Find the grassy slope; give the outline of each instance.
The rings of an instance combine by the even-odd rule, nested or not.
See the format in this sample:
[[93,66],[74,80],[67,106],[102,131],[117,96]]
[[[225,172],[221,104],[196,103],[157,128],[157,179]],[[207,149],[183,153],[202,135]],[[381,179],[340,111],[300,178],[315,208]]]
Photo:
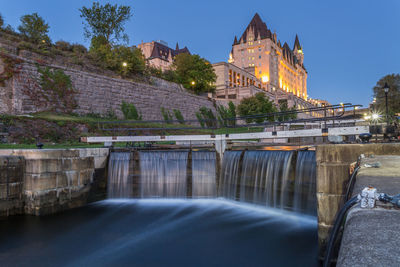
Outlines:
[[[120,132],[102,131],[100,127],[109,128],[117,127],[122,128],[126,127],[133,128],[166,128],[162,131],[159,130],[155,131],[150,130],[146,132],[146,135],[157,135],[164,134],[168,135],[181,134],[231,134],[236,133],[259,132],[263,131],[263,127],[241,128],[230,128],[208,129],[175,130],[168,130],[168,128],[185,127],[190,127],[189,125],[157,123],[131,123],[113,124],[101,126],[101,123],[106,121],[111,122],[116,119],[101,118],[93,116],[82,116],[45,112],[43,113],[39,113],[21,116],[3,115],[0,117],[0,121],[4,121],[13,122],[17,121],[22,124],[27,123],[51,122],[56,126],[63,126],[67,124],[74,124],[96,125],[96,127],[91,127],[91,131],[87,133],[77,133],[76,140],[81,136],[94,136],[117,135],[123,136],[128,134],[127,131]],[[97,147],[101,147],[103,144],[90,144],[80,143],[76,141],[60,141],[62,142],[41,141],[45,144],[45,148],[74,148]],[[21,141],[16,144],[0,144],[0,149],[23,149],[36,148],[36,144],[25,144]],[[126,143],[119,143],[115,145],[119,147],[124,147]],[[141,135],[140,131],[138,134]]]

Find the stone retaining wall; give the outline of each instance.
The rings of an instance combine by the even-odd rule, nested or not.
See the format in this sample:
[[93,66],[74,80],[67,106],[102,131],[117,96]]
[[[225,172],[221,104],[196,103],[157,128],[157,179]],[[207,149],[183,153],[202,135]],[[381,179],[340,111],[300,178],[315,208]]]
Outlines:
[[[53,107],[57,106],[57,103],[48,103],[44,106],[39,104],[38,100],[32,99],[32,96],[28,96],[26,92],[30,90],[36,90],[37,80],[39,76],[36,65],[38,61],[43,62],[48,66],[55,69],[62,69],[66,74],[70,76],[73,86],[77,92],[75,98],[77,102],[77,107],[72,111],[79,114],[84,114],[93,113],[105,115],[113,111],[119,118],[123,117],[120,107],[122,101],[133,103],[142,115],[144,120],[163,120],[160,108],[163,107],[168,110],[173,114],[172,110],[176,109],[180,110],[184,118],[196,120],[195,113],[203,106],[214,110],[213,102],[206,97],[195,95],[189,92],[181,86],[177,84],[155,78],[152,78],[152,84],[140,83],[130,81],[92,73],[70,66],[66,67],[57,63],[44,60],[39,56],[27,51],[20,51],[18,56],[12,54],[13,50],[10,47],[8,54],[23,61],[20,65],[20,70],[10,79],[5,82],[4,87],[0,87],[0,113],[18,114],[31,113],[48,110]],[[0,60],[0,72],[5,64]]]

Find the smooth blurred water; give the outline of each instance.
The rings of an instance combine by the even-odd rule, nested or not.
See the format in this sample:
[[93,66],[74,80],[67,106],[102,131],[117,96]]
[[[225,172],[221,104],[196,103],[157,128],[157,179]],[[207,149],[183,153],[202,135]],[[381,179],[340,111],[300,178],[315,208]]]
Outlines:
[[29,216],[12,217],[0,222],[0,266],[186,266],[317,266],[317,222],[315,218],[274,209],[218,199],[214,200],[152,199],[132,200],[110,200],[98,202],[85,207],[50,216],[37,217]]
[[142,198],[161,197],[177,198],[181,197],[185,198],[187,194],[187,173],[188,151],[139,151],[140,167],[140,192]]
[[217,196],[216,175],[216,153],[208,151],[192,151],[192,197],[197,198],[202,198],[206,197],[209,198]]
[[114,152],[110,154],[108,169],[108,173],[107,196],[109,198],[127,198],[132,197],[132,177],[129,173],[130,153],[128,152]]

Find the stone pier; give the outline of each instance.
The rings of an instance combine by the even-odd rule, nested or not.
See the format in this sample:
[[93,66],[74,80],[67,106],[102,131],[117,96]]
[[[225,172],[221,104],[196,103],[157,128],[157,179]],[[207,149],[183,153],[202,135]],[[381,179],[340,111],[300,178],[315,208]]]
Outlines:
[[94,149],[48,149],[40,150],[36,149],[28,150],[0,150],[0,158],[1,162],[0,169],[0,201],[0,215],[22,214],[41,215],[54,213],[63,210],[83,206],[89,201],[103,199],[105,198],[106,182],[107,175],[106,170],[109,150],[105,148],[98,148]]

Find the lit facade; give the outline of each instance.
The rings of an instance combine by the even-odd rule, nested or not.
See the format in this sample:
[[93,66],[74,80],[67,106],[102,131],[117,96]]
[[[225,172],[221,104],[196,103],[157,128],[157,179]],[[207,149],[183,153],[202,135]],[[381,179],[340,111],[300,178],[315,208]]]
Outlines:
[[256,14],[238,41],[236,36],[232,48],[228,62],[248,71],[253,74],[262,81],[262,88],[270,92],[280,89],[285,92],[290,93],[302,99],[307,99],[307,72],[303,64],[304,58],[304,54],[297,35],[296,36],[293,48],[292,50],[287,43],[281,44],[277,37],[276,33],[272,33],[267,27],[258,14]]

